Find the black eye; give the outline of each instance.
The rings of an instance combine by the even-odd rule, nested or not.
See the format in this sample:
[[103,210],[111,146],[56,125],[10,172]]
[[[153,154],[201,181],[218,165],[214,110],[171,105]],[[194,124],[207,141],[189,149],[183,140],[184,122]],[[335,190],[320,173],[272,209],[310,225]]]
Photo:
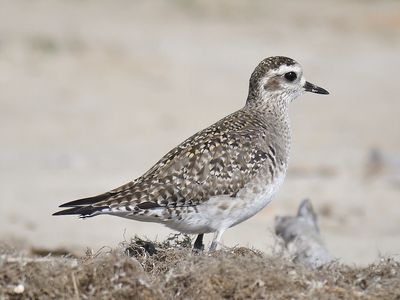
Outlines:
[[285,79],[287,79],[287,80],[292,82],[293,81],[297,78],[297,74],[294,72],[289,72],[284,74]]

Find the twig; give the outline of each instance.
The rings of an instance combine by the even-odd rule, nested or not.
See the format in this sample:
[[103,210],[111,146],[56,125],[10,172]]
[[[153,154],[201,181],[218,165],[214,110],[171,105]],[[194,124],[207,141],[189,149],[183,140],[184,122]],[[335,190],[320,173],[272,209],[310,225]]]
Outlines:
[[79,300],[80,298],[78,289],[75,277],[74,272],[72,272],[71,275],[74,289],[75,295],[76,300]]

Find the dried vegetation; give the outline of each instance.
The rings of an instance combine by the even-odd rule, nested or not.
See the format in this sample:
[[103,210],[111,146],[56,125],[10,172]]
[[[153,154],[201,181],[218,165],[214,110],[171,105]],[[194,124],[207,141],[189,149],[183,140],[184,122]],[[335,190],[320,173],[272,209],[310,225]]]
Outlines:
[[194,254],[190,249],[190,238],[183,236],[176,236],[161,243],[156,243],[136,238],[116,249],[110,250],[104,249],[96,253],[88,250],[84,257],[46,255],[42,256],[16,250],[4,245],[0,247],[0,299],[141,299],[286,299],[400,299],[400,263],[391,258],[381,259],[378,263],[363,267],[353,267],[334,263],[315,270],[309,269],[294,263],[280,255],[268,256],[258,251],[246,248],[229,248],[211,253]]

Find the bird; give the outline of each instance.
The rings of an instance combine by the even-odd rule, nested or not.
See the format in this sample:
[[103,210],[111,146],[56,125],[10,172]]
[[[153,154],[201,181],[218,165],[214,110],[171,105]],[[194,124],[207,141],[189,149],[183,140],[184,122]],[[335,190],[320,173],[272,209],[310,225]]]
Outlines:
[[326,90],[305,80],[301,65],[293,59],[283,56],[272,56],[261,61],[250,75],[248,95],[244,106],[208,127],[196,133],[171,150],[146,172],[141,176],[113,190],[95,196],[64,203],[58,207],[65,208],[52,215],[79,215],[80,219],[106,214],[140,221],[161,223],[178,232],[197,235],[193,250],[204,250],[203,235],[209,233],[214,234],[209,251],[216,250],[225,231],[253,216],[267,205],[283,183],[288,166],[291,138],[291,134],[288,110],[290,103],[305,92],[320,94],[330,94]]

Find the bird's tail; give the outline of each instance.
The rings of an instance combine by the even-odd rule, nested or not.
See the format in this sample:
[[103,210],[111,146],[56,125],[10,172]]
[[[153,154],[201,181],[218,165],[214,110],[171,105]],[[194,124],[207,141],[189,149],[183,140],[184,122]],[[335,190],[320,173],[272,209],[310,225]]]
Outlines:
[[79,215],[80,218],[85,218],[94,216],[110,208],[108,205],[95,205],[103,201],[107,200],[110,196],[109,192],[100,195],[76,200],[65,203],[58,207],[69,207],[69,208],[53,213],[53,216],[68,215]]

